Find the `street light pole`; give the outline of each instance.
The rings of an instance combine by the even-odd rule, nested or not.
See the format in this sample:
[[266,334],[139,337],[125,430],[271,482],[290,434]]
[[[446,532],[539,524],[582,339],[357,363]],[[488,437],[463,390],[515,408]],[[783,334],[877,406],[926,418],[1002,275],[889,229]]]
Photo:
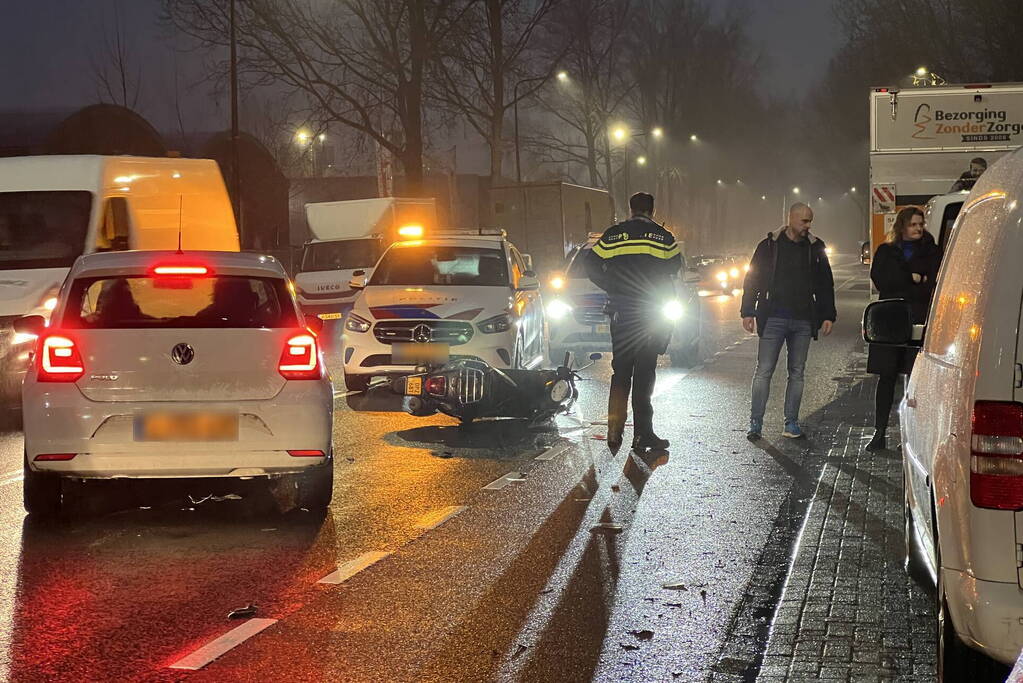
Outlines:
[[232,173],[233,205],[240,241],[244,249],[245,245],[241,201],[241,182],[239,162],[239,128],[238,95],[236,21],[235,0],[230,0],[229,6],[230,20],[229,38],[230,48],[230,113],[231,121],[230,146]]
[[513,88],[513,108],[514,130],[514,144],[516,175],[516,181],[518,185],[522,184],[519,129],[518,106],[519,99],[518,92],[519,87],[525,83],[541,81],[546,81],[548,76],[537,77],[522,79],[518,80]]

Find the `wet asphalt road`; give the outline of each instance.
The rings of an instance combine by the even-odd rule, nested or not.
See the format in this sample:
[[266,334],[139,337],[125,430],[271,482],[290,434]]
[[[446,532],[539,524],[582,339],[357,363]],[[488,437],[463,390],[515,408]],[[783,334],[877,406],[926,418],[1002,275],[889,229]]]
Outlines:
[[[12,430],[0,435],[0,675],[15,680],[491,680],[706,680],[728,634],[731,620],[792,481],[780,450],[754,447],[744,439],[756,340],[742,332],[733,297],[704,298],[704,365],[691,370],[661,367],[654,402],[658,432],[673,442],[669,454],[611,456],[601,440],[610,367],[606,358],[588,371],[574,415],[560,419],[557,431],[529,431],[512,421],[459,428],[447,417],[416,419],[398,411],[396,399],[373,392],[348,396],[337,386],[335,502],[323,520],[256,489],[195,482],[185,486],[88,484],[69,519],[45,525],[27,521],[20,505],[21,434]],[[866,269],[850,265],[836,267],[840,319],[834,335],[812,346],[802,413],[813,414],[834,397],[834,383],[858,337]],[[246,622],[227,619],[228,611],[253,604],[256,618],[278,620],[197,672],[169,666]],[[778,370],[765,432],[768,443],[780,443],[783,370]],[[341,566],[356,572],[340,584],[317,583]],[[815,448],[812,439],[783,448]]]

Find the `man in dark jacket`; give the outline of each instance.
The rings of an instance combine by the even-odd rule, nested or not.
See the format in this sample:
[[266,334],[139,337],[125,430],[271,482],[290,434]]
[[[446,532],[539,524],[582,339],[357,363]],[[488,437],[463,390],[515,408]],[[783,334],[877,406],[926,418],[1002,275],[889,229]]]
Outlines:
[[760,338],[757,364],[753,379],[749,439],[755,440],[761,437],[771,380],[783,343],[787,348],[787,365],[788,375],[784,408],[785,425],[782,435],[791,439],[804,436],[797,420],[804,385],[803,375],[811,339],[816,339],[819,331],[828,336],[836,317],[833,278],[824,242],[809,232],[814,214],[807,204],[797,203],[790,208],[788,224],[769,234],[757,247],[745,279],[741,308],[743,327],[750,333],[756,331]]
[[675,298],[674,281],[681,269],[681,254],[673,235],[653,220],[654,197],[646,193],[637,193],[630,198],[631,218],[606,230],[587,256],[586,267],[589,278],[609,295],[608,310],[610,317],[613,357],[608,412],[608,445],[614,453],[621,447],[631,385],[634,425],[633,449],[666,449],[670,442],[655,435],[652,424],[653,412],[651,398],[654,386],[657,356],[666,352],[672,326],[663,313],[664,306]]

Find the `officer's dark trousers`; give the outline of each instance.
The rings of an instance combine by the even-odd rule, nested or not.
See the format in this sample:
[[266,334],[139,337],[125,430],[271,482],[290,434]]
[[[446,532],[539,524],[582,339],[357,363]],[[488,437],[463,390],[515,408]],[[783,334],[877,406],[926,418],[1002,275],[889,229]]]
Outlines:
[[641,318],[618,313],[611,317],[612,348],[613,352],[612,367],[613,373],[610,390],[608,412],[609,434],[621,433],[626,420],[628,402],[631,386],[634,429],[634,434],[652,434],[653,410],[651,400],[654,387],[657,358],[664,345],[664,339],[658,340]]

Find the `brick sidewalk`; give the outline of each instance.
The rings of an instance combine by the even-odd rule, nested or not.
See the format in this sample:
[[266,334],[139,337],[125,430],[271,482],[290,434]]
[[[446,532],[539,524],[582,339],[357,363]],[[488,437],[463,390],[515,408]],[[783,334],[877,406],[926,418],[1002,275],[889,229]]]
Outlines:
[[[762,682],[815,680],[870,681],[934,681],[935,636],[933,598],[907,575],[903,567],[904,533],[901,454],[895,450],[872,454],[862,450],[872,431],[874,378],[862,372],[863,363],[860,358],[838,392],[822,421],[834,424],[834,435],[804,521],[790,569],[773,621],[758,680]],[[889,435],[897,438],[898,430],[894,424]]]

